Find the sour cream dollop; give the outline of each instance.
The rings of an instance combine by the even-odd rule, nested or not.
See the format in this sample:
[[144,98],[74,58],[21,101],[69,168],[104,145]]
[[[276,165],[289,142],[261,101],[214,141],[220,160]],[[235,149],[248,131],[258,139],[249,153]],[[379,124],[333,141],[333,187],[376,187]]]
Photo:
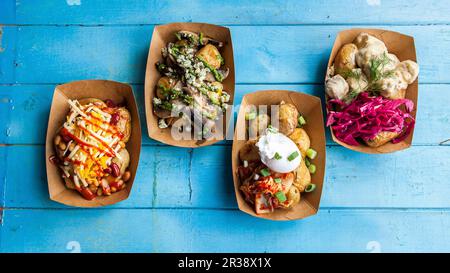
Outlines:
[[295,143],[289,138],[283,134],[267,129],[265,134],[261,136],[256,145],[258,147],[261,160],[267,167],[273,171],[281,173],[288,173],[293,171],[297,169],[301,162],[301,155],[299,150]]

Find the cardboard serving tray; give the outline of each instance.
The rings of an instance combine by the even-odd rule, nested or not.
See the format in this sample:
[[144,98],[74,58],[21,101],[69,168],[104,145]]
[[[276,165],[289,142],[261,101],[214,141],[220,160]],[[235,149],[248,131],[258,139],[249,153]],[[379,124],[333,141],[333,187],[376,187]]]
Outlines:
[[[299,92],[280,90],[267,90],[263,91],[259,91],[245,95],[242,100],[237,119],[232,150],[232,168],[235,193],[239,209],[244,212],[253,216],[273,220],[288,220],[301,219],[316,214],[318,210],[324,181],[326,154],[323,116],[320,98]],[[304,128],[308,134],[311,141],[311,147],[317,151],[318,155],[312,162],[316,165],[317,169],[315,174],[311,175],[311,183],[315,184],[316,188],[313,192],[301,194],[301,202],[289,210],[279,209],[270,214],[263,214],[259,215],[255,213],[254,206],[247,203],[239,189],[240,183],[237,172],[240,163],[239,156],[239,151],[247,141],[237,139],[238,130],[242,132],[247,129],[248,123],[245,119],[245,110],[248,105],[254,105],[257,107],[261,105],[268,105],[268,114],[270,114],[270,105],[277,105],[282,101],[294,104],[301,115],[304,116],[307,122]]]
[[169,41],[177,41],[174,32],[182,30],[186,30],[198,33],[202,32],[206,36],[224,42],[224,46],[220,51],[225,61],[225,66],[230,69],[229,76],[222,82],[224,89],[230,96],[229,105],[233,105],[234,94],[235,90],[235,73],[232,43],[230,29],[225,27],[203,23],[173,23],[169,24],[155,26],[152,36],[147,63],[145,79],[145,102],[147,126],[149,137],[165,144],[182,147],[189,147],[193,148],[203,146],[207,146],[217,142],[223,140],[230,121],[231,115],[227,115],[224,119],[224,131],[223,138],[203,141],[195,140],[176,140],[171,137],[171,127],[163,129],[158,128],[158,119],[153,112],[153,105],[152,100],[155,95],[157,82],[162,75],[157,70],[155,65],[158,61],[162,60],[161,49],[166,46]]
[[[334,43],[327,67],[328,68],[332,65],[339,50],[344,44],[351,43],[361,32],[365,32],[376,37],[385,43],[389,53],[393,53],[398,57],[400,61],[409,60],[417,62],[414,38],[397,32],[379,29],[372,29],[357,28],[353,29],[350,29],[339,32]],[[355,146],[349,145],[337,139],[330,126],[331,134],[333,141],[349,149],[360,152],[371,154],[377,154],[390,153],[409,148],[412,142],[415,126],[411,131],[408,137],[399,143],[394,144],[389,142],[379,147],[372,147],[362,144]],[[418,78],[416,81],[409,85],[406,91],[406,98],[414,102],[414,109],[411,113],[415,120],[418,106]]]
[[[131,86],[126,84],[112,81],[100,80],[83,80],[68,83],[56,86],[54,93],[50,112],[46,140],[46,156],[45,154],[48,187],[51,200],[70,206],[81,207],[99,207],[114,204],[128,198],[135,178],[139,160],[141,141],[141,130],[136,101]],[[70,109],[67,99],[82,99],[84,98],[95,98],[103,100],[110,99],[117,103],[124,103],[131,115],[131,136],[126,145],[130,155],[130,164],[129,169],[131,176],[126,188],[108,196],[97,197],[90,201],[83,198],[77,191],[66,188],[63,180],[61,176],[61,170],[49,161],[50,156],[55,155],[53,140],[59,130],[62,126]]]

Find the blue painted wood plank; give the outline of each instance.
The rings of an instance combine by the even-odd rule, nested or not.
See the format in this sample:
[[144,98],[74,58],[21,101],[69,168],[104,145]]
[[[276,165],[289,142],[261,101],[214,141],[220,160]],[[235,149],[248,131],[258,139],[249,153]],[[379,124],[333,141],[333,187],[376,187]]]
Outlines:
[[6,210],[4,226],[1,231],[3,236],[3,246],[0,251],[19,252],[70,252],[73,246],[79,246],[80,252],[375,252],[448,252],[450,248],[450,238],[444,235],[450,228],[450,211],[428,210],[325,210],[312,217],[300,221],[282,222],[275,222],[254,218],[236,210],[188,210],[184,209],[154,210],[150,209],[128,210]]
[[0,83],[5,82],[15,82],[15,53],[16,51],[15,44],[17,36],[17,28],[5,27],[0,24]]
[[[12,56],[7,55],[8,63],[16,63],[13,82],[10,77],[0,79],[0,83],[60,83],[79,79],[102,78],[132,83],[143,83],[149,43],[151,36],[152,26],[95,26],[91,27],[75,26],[64,27],[50,26],[22,26],[18,27],[4,27],[4,29],[17,28],[16,54],[14,60],[9,60]],[[343,26],[231,26],[234,47],[237,83],[322,83],[326,64],[336,33],[349,27]],[[449,62],[446,58],[442,58],[442,52],[450,51],[450,25],[427,25],[423,26],[380,26],[415,36],[419,63],[421,66],[420,83],[450,83]]]
[[[448,183],[450,160],[448,146],[414,146],[407,150],[391,154],[377,156],[357,153],[338,146],[329,146],[327,150],[327,160],[325,184],[320,207],[404,208],[450,208],[450,187]],[[231,171],[230,157],[231,146],[211,146],[192,150],[165,146],[143,146],[141,153],[140,163],[130,199],[106,208],[175,208],[179,207],[194,208],[236,208]],[[44,150],[43,146],[10,146],[0,148],[0,154],[7,154],[8,160],[4,165],[6,181],[5,203],[7,208],[63,208],[65,207],[49,200],[46,180]]]
[[[257,5],[251,0],[216,1],[206,0],[187,1],[179,0],[174,1],[142,0],[125,1],[115,0],[106,1],[98,0],[35,1],[31,0],[25,0],[17,1],[16,14],[12,14],[14,10],[15,0],[3,0],[2,6],[12,7],[2,13],[9,16],[3,19],[3,23],[16,24],[156,24],[180,21],[194,21],[224,24],[357,24],[363,23],[368,24],[380,23],[399,24],[449,23],[450,8],[445,1],[422,1],[418,0],[410,1],[373,1],[367,0],[297,1],[293,0],[259,1]],[[348,12],[348,10],[354,10],[359,12]]]
[[[54,85],[20,85],[0,86],[0,109],[4,112],[0,117],[0,143],[9,144],[44,144],[48,117]],[[450,120],[450,114],[447,110],[450,103],[450,97],[446,94],[450,89],[450,85],[421,84],[419,88],[419,108],[413,145],[436,145],[450,137],[450,129],[448,125]],[[301,84],[293,85],[273,85],[269,84],[255,85],[236,85],[235,107],[239,105],[244,94],[258,90],[271,89],[284,89],[300,91],[323,98],[323,85],[305,85]],[[133,85],[140,114],[141,123],[146,124],[143,90],[143,85]],[[148,138],[147,129],[144,125],[142,131],[142,141],[144,145],[155,145],[160,143]],[[329,135],[329,131],[327,128],[327,142],[330,146],[334,144]],[[219,142],[219,145],[231,144],[231,141]]]

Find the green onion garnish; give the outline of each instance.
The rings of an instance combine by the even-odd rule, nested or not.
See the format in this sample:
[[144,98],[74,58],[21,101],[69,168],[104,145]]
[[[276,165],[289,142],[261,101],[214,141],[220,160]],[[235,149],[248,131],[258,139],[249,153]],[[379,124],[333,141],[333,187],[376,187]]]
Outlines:
[[268,168],[265,168],[260,171],[260,172],[263,177],[266,177],[270,175],[270,172]]
[[300,127],[306,124],[306,121],[303,116],[300,115],[298,118],[298,123]]
[[307,158],[305,158],[305,163],[308,168],[311,164],[310,160]]
[[256,118],[256,112],[248,112],[250,113],[246,113],[245,118],[247,120],[252,120]]
[[281,178],[276,178],[273,180],[277,183],[281,183],[282,182]]
[[282,157],[277,151],[274,156],[275,159],[278,160],[282,159]]
[[272,133],[278,133],[278,129],[274,127],[271,125],[269,125],[267,129]]
[[308,184],[306,187],[305,192],[311,192],[315,190],[316,186],[317,185],[310,183],[312,184]]
[[311,174],[314,174],[316,171],[316,166],[314,164],[310,164],[310,166],[308,166],[308,169]]
[[314,149],[310,148],[306,151],[306,156],[310,158],[310,159],[314,159],[317,155],[317,153]]
[[280,192],[275,193],[275,195],[279,202],[285,202],[287,199],[285,195],[282,191],[278,191]]
[[299,155],[298,151],[296,151],[292,153],[288,156],[287,160],[288,158],[288,161],[291,161],[298,157]]

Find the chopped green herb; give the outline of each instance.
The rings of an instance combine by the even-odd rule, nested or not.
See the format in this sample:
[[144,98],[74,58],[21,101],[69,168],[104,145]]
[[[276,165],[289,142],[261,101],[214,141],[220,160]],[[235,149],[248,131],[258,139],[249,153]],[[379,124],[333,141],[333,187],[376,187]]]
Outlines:
[[314,159],[317,155],[317,153],[314,149],[310,148],[306,151],[306,156],[310,158],[310,159]]
[[316,171],[316,166],[314,164],[310,164],[308,167],[309,172],[312,174],[314,174]]
[[197,56],[197,60],[198,58],[211,72],[214,76],[217,81],[221,82],[223,81],[223,77],[215,68],[210,65],[202,58]]
[[221,65],[224,65],[225,62],[222,56],[221,55],[217,55],[217,59],[219,60]]
[[305,164],[308,168],[311,164],[311,163],[309,159],[307,158],[305,158]]
[[288,161],[292,161],[299,156],[299,155],[298,151],[296,151],[292,153],[288,156],[287,160],[288,158]]
[[310,183],[312,184],[308,184],[306,187],[305,192],[311,192],[315,190],[316,186],[317,185]]
[[263,177],[266,177],[270,175],[270,170],[267,168],[265,168],[260,171],[260,172]]
[[298,118],[298,123],[299,127],[301,127],[306,124],[306,121],[303,116],[300,115]]
[[267,128],[269,132],[274,133],[278,133],[278,129],[272,126],[273,125],[268,125],[268,128]]
[[173,109],[173,105],[170,102],[166,101],[162,101],[160,105],[159,103],[157,106],[163,109],[171,111]]
[[274,156],[275,159],[278,160],[282,159],[282,157],[277,151]]
[[204,33],[200,32],[199,37],[199,44],[202,45],[203,45],[203,34]]
[[179,32],[176,32],[175,35],[178,40],[181,40],[181,36]]
[[278,183],[281,183],[282,182],[281,178],[276,178],[275,177],[274,182]]
[[280,191],[276,193],[275,194],[275,195],[279,202],[285,202],[287,199],[285,194],[281,191]]
[[167,67],[164,63],[158,62],[156,64],[157,69],[159,72],[163,72],[166,68]]

